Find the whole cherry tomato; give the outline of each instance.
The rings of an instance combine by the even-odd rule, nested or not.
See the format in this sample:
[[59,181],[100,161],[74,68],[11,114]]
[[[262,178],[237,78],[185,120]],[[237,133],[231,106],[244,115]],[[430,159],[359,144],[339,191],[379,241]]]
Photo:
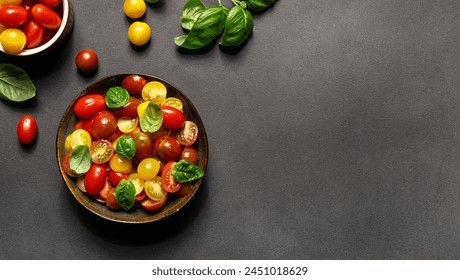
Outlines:
[[88,172],[86,173],[84,178],[85,186],[87,193],[93,196],[97,195],[105,186],[107,181],[107,176],[106,165],[92,164]]
[[26,23],[28,19],[28,15],[27,11],[24,7],[17,5],[5,5],[0,7],[0,25],[1,25],[7,28],[19,28]]
[[31,13],[34,20],[35,20],[46,28],[52,30],[57,29],[60,27],[62,20],[58,13],[51,8],[43,4],[37,4],[32,7]]
[[25,49],[28,49],[37,47],[42,41],[44,33],[44,27],[33,20],[30,20],[22,29],[26,37],[26,40]]
[[180,143],[174,138],[169,136],[160,136],[155,142],[154,148],[156,153],[160,159],[166,162],[173,161],[180,159],[182,152],[182,147]]
[[105,110],[100,112],[94,117],[94,119],[91,128],[92,133],[91,133],[94,137],[96,139],[104,139],[108,140],[116,133],[118,128],[117,125],[117,120],[113,113],[109,111]]
[[61,0],[38,0],[39,2],[44,4],[50,7],[55,7],[60,4]]
[[38,132],[37,124],[35,118],[32,116],[26,115],[21,118],[17,126],[17,136],[19,141],[23,144],[29,144],[33,142],[36,139]]
[[114,186],[117,186],[120,181],[124,179],[128,179],[128,174],[126,173],[115,172],[114,170],[110,169],[108,173],[108,179],[110,183]]
[[183,126],[186,119],[185,115],[179,110],[174,107],[170,106],[160,106],[162,112],[163,118],[163,123],[162,123],[165,128],[171,129],[173,130],[181,128]]
[[129,92],[131,96],[137,97],[141,96],[142,90],[142,89],[147,82],[147,80],[141,76],[132,74],[134,75],[129,75],[123,78],[122,83],[122,87],[126,89]]
[[133,118],[138,117],[137,107],[141,104],[141,102],[138,98],[134,97],[131,96],[128,103],[124,106],[123,107],[114,109],[114,112],[118,118]]
[[100,112],[106,109],[106,104],[104,95],[95,93],[93,94],[87,94],[79,98],[76,102],[74,106],[74,111],[77,116],[81,118],[91,118],[95,116]]
[[92,71],[96,69],[98,65],[98,57],[97,53],[93,50],[89,49],[83,49],[76,55],[75,62],[77,69],[84,72],[88,72]]
[[198,164],[199,159],[199,155],[197,150],[193,147],[192,146],[188,146],[183,148],[183,151],[180,159],[186,160],[196,165],[197,164]]

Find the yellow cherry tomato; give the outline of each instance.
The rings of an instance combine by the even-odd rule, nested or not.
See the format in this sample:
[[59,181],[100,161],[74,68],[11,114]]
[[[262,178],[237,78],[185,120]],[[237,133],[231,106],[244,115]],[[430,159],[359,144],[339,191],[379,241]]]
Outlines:
[[131,43],[137,46],[142,46],[146,44],[150,39],[151,35],[151,31],[150,27],[147,23],[138,21],[136,21],[129,26],[128,31],[128,38]]
[[3,47],[5,51],[14,54],[20,53],[23,50],[26,43],[26,37],[24,33],[21,29],[11,28],[7,28],[1,33],[0,38],[0,43]]
[[120,131],[124,133],[130,133],[134,131],[137,127],[138,123],[138,118],[121,118],[117,120],[117,125]]
[[120,154],[115,153],[110,160],[109,163],[110,168],[116,172],[125,173],[130,173],[132,169],[132,161],[124,158],[119,155]]
[[146,5],[144,1],[145,0],[125,0],[123,8],[124,9],[124,13],[129,17],[133,19],[136,19],[141,17],[145,14],[146,10]]
[[152,81],[145,84],[142,90],[142,98],[146,101],[151,101],[159,105],[166,99],[167,94],[167,90],[164,84],[160,82],[156,81]]
[[140,193],[141,193],[144,188],[144,180],[141,179],[137,173],[133,173],[128,176],[128,180],[132,182],[135,187],[136,191],[136,195]]
[[89,147],[90,149],[92,142],[92,140],[90,135],[86,130],[82,129],[78,129],[74,131],[69,135],[68,135],[65,141],[65,149],[67,152],[71,152],[76,146],[81,145],[85,145]]
[[150,180],[146,180],[144,183],[144,188],[145,192],[149,198],[155,201],[159,201],[164,198],[167,194],[167,192],[163,189],[162,185],[162,181],[160,176],[157,176]]
[[142,180],[150,180],[157,176],[160,168],[160,162],[157,160],[153,158],[147,158],[142,160],[139,164],[137,168],[137,172],[139,176]]
[[147,107],[150,102],[151,101],[144,101],[146,102],[142,102],[139,106],[138,104],[137,111],[139,118],[141,118],[144,114],[145,111]]
[[13,4],[14,5],[20,5],[22,4],[22,0],[0,0],[0,6],[3,5]]
[[161,105],[170,106],[175,108],[183,112],[183,104],[181,100],[177,98],[173,97],[167,97],[161,104]]

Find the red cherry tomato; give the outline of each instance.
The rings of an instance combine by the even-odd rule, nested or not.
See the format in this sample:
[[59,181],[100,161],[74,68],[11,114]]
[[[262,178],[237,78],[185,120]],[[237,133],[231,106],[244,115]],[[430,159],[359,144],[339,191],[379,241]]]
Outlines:
[[190,121],[185,121],[184,125],[180,132],[178,133],[177,138],[177,139],[181,145],[185,146],[189,146],[193,145],[196,141],[198,137],[198,128],[196,124],[194,122]]
[[105,187],[107,179],[107,173],[105,165],[92,164],[88,172],[86,173],[84,178],[85,186],[87,193],[93,196],[97,195],[101,190]]
[[75,124],[74,129],[75,130],[79,129],[83,129],[87,131],[90,134],[91,138],[95,138],[94,137],[91,133],[91,126],[94,119],[92,118],[88,119],[81,119]]
[[183,148],[183,151],[180,159],[186,160],[196,165],[198,164],[199,158],[198,151],[193,147],[188,147],[188,146]]
[[157,211],[161,209],[166,205],[168,195],[167,197],[167,194],[164,198],[159,201],[153,201],[152,199],[148,198],[142,201],[141,204],[144,210],[149,211]]
[[185,184],[175,193],[180,197],[184,197],[191,191],[191,187],[190,184]]
[[76,102],[74,106],[74,111],[77,116],[81,118],[91,118],[95,116],[100,112],[106,109],[106,104],[104,95],[100,94],[88,94],[79,98]]
[[183,126],[186,119],[184,114],[179,110],[177,108],[170,106],[160,106],[163,116],[163,123],[162,123],[165,128],[171,129],[173,130],[181,128]]
[[172,161],[169,161],[164,167],[162,174],[162,186],[165,191],[169,193],[174,193],[178,191],[182,186],[181,182],[176,181],[174,177],[171,174],[173,169],[176,162]]
[[115,109],[114,110],[115,113],[118,118],[124,117],[125,118],[133,118],[138,117],[137,107],[141,104],[141,101],[137,98],[131,96],[128,103],[123,107]]
[[45,5],[41,4],[37,4],[32,7],[31,13],[34,20],[35,20],[46,28],[52,30],[59,29],[60,26],[62,21],[61,18],[58,13],[51,8]]
[[60,4],[61,0],[37,0],[41,3],[46,5],[50,7],[55,7]]
[[127,180],[128,178],[128,174],[124,173],[116,172],[113,170],[109,170],[108,175],[108,179],[110,183],[114,186],[117,186],[120,181],[124,179]]
[[22,30],[26,36],[26,40],[25,49],[30,49],[39,46],[42,41],[44,34],[44,27],[33,20],[30,20],[22,29]]
[[28,15],[27,11],[24,7],[17,5],[5,5],[0,7],[0,25],[1,25],[7,28],[18,28],[25,24],[28,20]]
[[121,207],[117,201],[115,197],[115,192],[116,188],[114,187],[110,189],[107,195],[106,202],[107,207],[113,210],[117,210],[121,209]]
[[114,148],[111,142],[106,140],[98,140],[93,142],[92,143],[90,149],[92,160],[94,163],[98,164],[102,164],[108,162],[112,157],[114,153]]
[[64,156],[63,163],[62,161],[63,168],[66,174],[72,177],[77,177],[81,176],[77,174],[70,169],[70,153],[68,153]]
[[93,50],[89,49],[83,49],[76,55],[75,59],[75,63],[77,67],[78,70],[85,72],[90,72],[96,69],[98,65],[98,57],[97,53]]
[[117,120],[113,113],[105,110],[100,112],[95,116],[91,127],[92,135],[93,135],[95,139],[109,139],[116,133],[118,128],[117,125]]
[[27,115],[28,116],[23,116],[20,120],[17,126],[17,136],[19,141],[23,144],[29,144],[33,142],[36,139],[38,131],[37,124],[35,118]]
[[155,146],[154,144],[155,151],[160,159],[166,162],[173,161],[180,159],[182,152],[182,147],[178,141],[174,138],[169,136],[160,136],[155,142]]
[[137,97],[141,96],[142,92],[142,89],[147,82],[148,81],[144,78],[138,75],[129,75],[125,77],[124,77],[122,81],[122,87],[126,89],[132,96]]
[[146,158],[152,157],[153,156],[154,148],[154,143],[150,137],[146,133],[140,132],[138,132],[133,135],[133,137],[136,147],[136,152],[134,158],[137,162],[139,162]]

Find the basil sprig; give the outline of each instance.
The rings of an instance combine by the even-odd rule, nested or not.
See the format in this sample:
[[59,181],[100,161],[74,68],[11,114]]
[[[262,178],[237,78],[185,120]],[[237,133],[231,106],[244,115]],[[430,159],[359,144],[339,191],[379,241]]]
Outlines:
[[120,108],[124,106],[129,102],[130,98],[129,92],[125,89],[122,87],[116,86],[118,87],[112,87],[106,92],[105,99],[108,108]]
[[11,101],[16,102],[20,102],[25,101],[34,97],[36,93],[36,89],[33,83],[28,76],[26,72],[22,69],[14,65],[10,64],[0,64],[0,98]]
[[115,190],[115,198],[116,200],[119,204],[125,211],[129,211],[133,206],[135,201],[136,194],[136,190],[134,184],[130,181],[124,179],[120,181]]
[[239,5],[235,5],[229,12],[225,24],[224,32],[222,38],[219,44],[225,46],[238,46],[242,44],[249,37],[253,30],[253,18],[250,12],[243,7]]
[[183,183],[189,182],[202,178],[204,175],[204,171],[202,170],[196,165],[186,160],[180,160],[175,164],[171,173],[171,174],[178,182]]
[[183,28],[187,30],[191,30],[194,24],[198,18],[203,12],[206,8],[204,4],[199,0],[190,0],[185,3],[185,4],[183,8],[183,14],[181,17],[181,24]]
[[153,102],[149,102],[149,103],[144,112],[143,116],[141,116],[139,121],[141,129],[144,132],[155,132],[160,128],[162,124],[163,118],[162,112],[159,106]]
[[70,168],[74,173],[79,174],[83,174],[87,172],[90,168],[92,164],[92,160],[90,151],[88,146],[86,145],[77,145],[72,151],[70,155],[69,162]]
[[129,136],[123,136],[121,137],[120,137],[116,144],[116,152],[122,157],[126,159],[131,160],[134,156],[136,152],[136,147],[135,142],[133,138]]

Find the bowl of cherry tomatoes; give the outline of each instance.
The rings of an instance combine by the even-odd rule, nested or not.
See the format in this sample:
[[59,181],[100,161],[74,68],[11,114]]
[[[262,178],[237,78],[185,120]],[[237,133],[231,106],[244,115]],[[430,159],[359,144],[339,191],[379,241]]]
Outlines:
[[67,108],[60,122],[56,139],[56,147],[57,159],[61,175],[72,196],[85,208],[95,215],[114,222],[127,223],[147,223],[161,220],[179,211],[190,201],[197,191],[205,176],[208,157],[208,143],[204,125],[197,110],[185,94],[171,83],[155,76],[129,73],[109,76],[91,84],[77,95]]
[[0,0],[0,51],[7,54],[15,56],[29,56],[46,53],[55,49],[61,45],[68,37],[73,27],[74,21],[74,15],[72,6],[69,0]]

